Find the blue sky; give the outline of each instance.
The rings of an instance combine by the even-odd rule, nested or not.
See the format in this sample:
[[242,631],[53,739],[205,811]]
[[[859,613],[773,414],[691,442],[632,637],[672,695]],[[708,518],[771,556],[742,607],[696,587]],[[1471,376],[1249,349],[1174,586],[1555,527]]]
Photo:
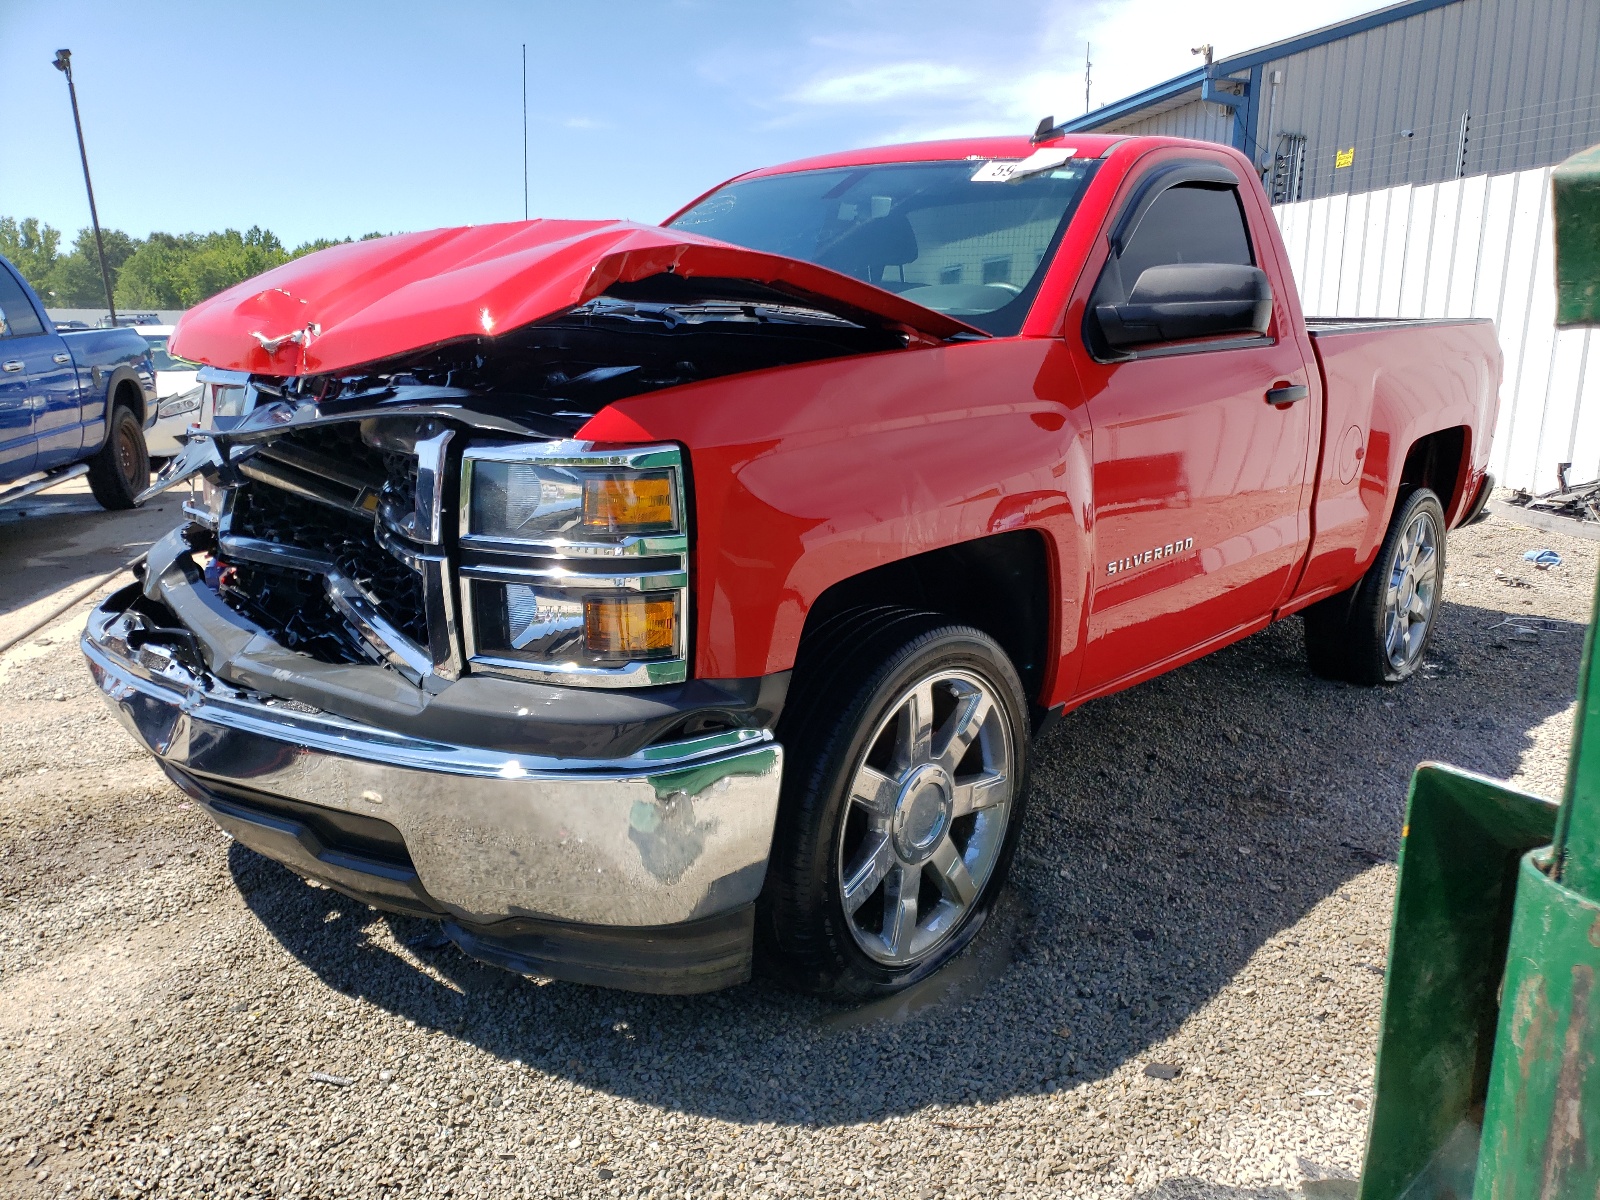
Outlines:
[[138,235],[263,225],[286,241],[515,219],[522,217],[521,43],[527,42],[531,215],[661,219],[700,191],[741,170],[840,148],[969,132],[1029,132],[1040,116],[1082,112],[1084,40],[1093,42],[1096,105],[1193,67],[1189,48],[1209,39],[1225,55],[1376,7],[1372,0],[1236,0],[1224,9],[1183,0],[626,0],[501,3],[196,3],[0,0],[0,215],[37,216],[70,233],[89,221],[64,79],[50,64],[56,48],[70,47],[102,223]]

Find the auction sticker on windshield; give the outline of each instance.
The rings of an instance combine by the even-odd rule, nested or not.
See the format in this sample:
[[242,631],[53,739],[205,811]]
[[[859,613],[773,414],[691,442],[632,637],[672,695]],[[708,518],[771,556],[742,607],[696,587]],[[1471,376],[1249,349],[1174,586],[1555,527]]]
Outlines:
[[979,168],[971,178],[971,182],[1007,182],[1056,168],[1065,164],[1076,155],[1076,148],[1061,148],[1041,149],[1021,160],[991,160]]

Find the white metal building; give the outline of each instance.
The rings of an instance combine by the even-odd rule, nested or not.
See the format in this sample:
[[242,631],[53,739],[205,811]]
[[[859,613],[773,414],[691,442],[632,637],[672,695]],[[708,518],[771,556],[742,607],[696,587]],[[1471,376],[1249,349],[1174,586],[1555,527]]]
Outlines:
[[1550,166],[1600,139],[1600,0],[1410,0],[1213,63],[1067,122],[1066,130],[1185,136],[1231,144],[1252,158],[1279,202]]
[[1500,484],[1537,493],[1555,489],[1557,464],[1570,463],[1574,483],[1600,478],[1600,340],[1590,331],[1556,332],[1548,168],[1600,139],[1600,0],[1412,0],[1214,63],[1069,122],[1066,129],[1197,137],[1235,146],[1254,160],[1271,194],[1307,313],[1323,316],[1485,316],[1495,319],[1506,365],[1491,468]]

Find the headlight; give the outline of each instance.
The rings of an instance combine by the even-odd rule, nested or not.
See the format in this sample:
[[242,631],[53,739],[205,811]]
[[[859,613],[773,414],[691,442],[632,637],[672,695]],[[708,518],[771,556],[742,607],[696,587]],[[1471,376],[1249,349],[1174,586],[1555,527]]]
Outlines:
[[679,681],[687,677],[687,538],[682,458],[677,447],[657,446],[598,452],[582,442],[469,446],[463,453],[460,542],[469,656],[475,668],[599,686],[622,686]]
[[162,400],[158,406],[158,418],[163,419],[198,411],[201,403],[202,384]]
[[517,541],[530,541],[603,539],[674,532],[678,527],[676,470],[620,471],[574,465],[478,460],[472,468],[469,535]]

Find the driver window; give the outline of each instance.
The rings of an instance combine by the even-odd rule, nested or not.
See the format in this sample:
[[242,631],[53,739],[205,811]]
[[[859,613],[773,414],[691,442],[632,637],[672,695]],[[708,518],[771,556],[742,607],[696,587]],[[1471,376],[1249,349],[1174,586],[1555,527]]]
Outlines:
[[22,289],[5,268],[0,265],[0,337],[25,337],[42,335],[44,329]]
[[1120,273],[1126,287],[1131,289],[1148,267],[1181,263],[1206,263],[1255,265],[1245,221],[1236,188],[1192,183],[1173,186],[1159,195],[1146,212],[1120,256]]

